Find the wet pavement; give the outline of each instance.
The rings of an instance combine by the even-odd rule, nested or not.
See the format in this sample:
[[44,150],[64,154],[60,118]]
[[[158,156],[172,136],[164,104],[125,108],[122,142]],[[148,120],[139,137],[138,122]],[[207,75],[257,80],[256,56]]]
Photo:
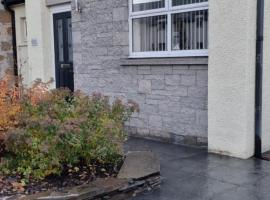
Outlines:
[[150,150],[158,154],[161,160],[161,174],[164,179],[161,188],[133,198],[132,200],[270,200],[270,162],[255,159],[243,160],[216,155],[212,154],[208,154],[206,149],[202,148],[197,148],[175,145],[141,139],[131,138],[126,145],[126,149],[131,151],[142,150]]

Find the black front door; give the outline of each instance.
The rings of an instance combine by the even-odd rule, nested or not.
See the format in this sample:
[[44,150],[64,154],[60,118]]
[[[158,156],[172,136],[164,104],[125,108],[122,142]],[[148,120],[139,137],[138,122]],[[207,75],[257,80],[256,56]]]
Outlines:
[[56,87],[59,88],[68,88],[73,91],[74,89],[74,85],[73,62],[73,56],[72,33],[71,12],[63,12],[65,13],[60,13],[54,14],[53,18],[54,24],[54,38],[55,54],[56,76]]

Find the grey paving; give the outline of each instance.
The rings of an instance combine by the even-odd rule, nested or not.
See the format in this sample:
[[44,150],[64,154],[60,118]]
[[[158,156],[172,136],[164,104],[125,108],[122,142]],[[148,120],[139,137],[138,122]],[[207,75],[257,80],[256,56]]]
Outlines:
[[145,194],[136,197],[131,200],[239,200],[270,200],[270,162],[255,159],[243,160],[216,155],[212,154],[208,154],[206,149],[202,148],[197,148],[175,145],[146,140],[142,139],[132,138],[127,141],[126,150],[134,151],[143,150],[150,150],[159,155],[161,162],[161,172],[164,179],[161,189],[155,190]]
[[118,178],[127,179],[139,179],[150,176],[155,174],[159,174],[160,172],[160,162],[159,157],[152,152],[148,151],[135,151],[131,152],[127,152],[126,157],[122,167],[118,175]]

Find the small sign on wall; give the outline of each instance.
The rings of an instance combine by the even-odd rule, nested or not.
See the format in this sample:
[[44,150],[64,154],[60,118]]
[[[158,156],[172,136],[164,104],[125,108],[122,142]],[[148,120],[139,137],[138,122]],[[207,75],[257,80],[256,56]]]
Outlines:
[[34,46],[38,46],[38,40],[36,38],[32,38],[31,41],[31,45]]

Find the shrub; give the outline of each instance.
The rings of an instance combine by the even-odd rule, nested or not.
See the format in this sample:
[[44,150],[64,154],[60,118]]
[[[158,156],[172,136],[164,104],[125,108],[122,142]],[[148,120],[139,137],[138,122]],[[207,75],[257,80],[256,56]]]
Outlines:
[[20,92],[18,87],[17,87],[13,84],[15,80],[13,76],[7,73],[4,77],[4,78],[0,80],[0,139],[4,138],[3,134],[10,128],[15,126],[17,123],[15,119],[15,117],[20,110],[21,109],[19,101],[20,99]]
[[11,74],[7,73],[6,74],[0,81],[0,158],[4,150],[4,146],[3,141],[5,140],[6,136],[6,132],[11,128],[15,127],[17,124],[16,117],[18,113],[19,113],[21,109],[20,100],[20,92],[18,87],[14,85],[15,79]]
[[17,122],[15,126],[6,133],[8,133],[4,143],[6,152],[3,158],[0,167],[0,171],[5,174],[9,175],[13,174],[18,175],[25,179],[41,180],[50,175],[60,175],[64,166],[69,165],[75,165],[81,162],[89,164],[93,161],[105,164],[117,164],[122,158],[122,144],[125,139],[124,126],[124,122],[128,120],[133,112],[138,111],[137,105],[131,101],[124,103],[117,98],[111,105],[108,98],[100,94],[94,94],[90,97],[80,92],[71,93],[69,90],[46,90],[43,84],[37,81],[36,85],[26,91],[20,99],[20,110],[15,117]]
[[0,81],[0,158],[4,151],[4,143],[3,143],[6,138],[8,130],[13,129],[18,126],[18,116],[21,111],[22,113],[22,101],[27,98],[33,104],[44,97],[44,96],[48,91],[48,87],[52,80],[46,83],[43,83],[39,80],[36,81],[31,88],[26,89],[22,83],[22,79],[18,77],[14,77],[8,70],[4,77]]

